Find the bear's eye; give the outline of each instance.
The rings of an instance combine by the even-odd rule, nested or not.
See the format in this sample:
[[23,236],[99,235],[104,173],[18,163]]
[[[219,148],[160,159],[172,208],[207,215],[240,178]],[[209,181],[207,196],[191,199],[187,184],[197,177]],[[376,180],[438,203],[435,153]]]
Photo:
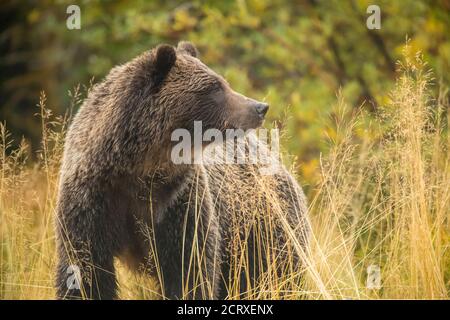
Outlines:
[[218,81],[215,81],[203,86],[197,90],[194,90],[198,93],[196,94],[206,95],[213,94],[218,92],[222,90],[223,88],[222,84]]
[[210,85],[208,87],[208,91],[211,92],[215,92],[221,90],[222,90],[223,87],[221,82],[219,81],[215,81]]

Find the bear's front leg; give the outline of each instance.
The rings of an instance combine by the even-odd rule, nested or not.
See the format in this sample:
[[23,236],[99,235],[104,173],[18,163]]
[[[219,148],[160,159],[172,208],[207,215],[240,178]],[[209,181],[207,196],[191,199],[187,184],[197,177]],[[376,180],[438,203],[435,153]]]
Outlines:
[[95,250],[89,250],[86,246],[76,245],[67,252],[65,248],[59,248],[59,261],[58,261],[56,282],[58,299],[78,299],[111,300],[116,298],[117,287],[113,262],[113,257],[107,253],[103,252],[101,253]]
[[[63,186],[58,202],[57,233],[57,246],[58,260],[56,280],[57,298],[62,299],[114,299],[117,295],[117,286],[113,261],[114,257],[114,248],[117,237],[110,221],[111,218],[103,201],[103,197],[93,197],[85,196],[84,198]],[[84,203],[79,203],[82,198]]]
[[221,244],[217,218],[214,213],[210,193],[203,176],[197,177],[197,179],[193,178],[177,196],[177,198],[162,214],[161,220],[154,227],[158,262],[162,277],[161,288],[165,297],[171,299],[218,299],[221,257]]

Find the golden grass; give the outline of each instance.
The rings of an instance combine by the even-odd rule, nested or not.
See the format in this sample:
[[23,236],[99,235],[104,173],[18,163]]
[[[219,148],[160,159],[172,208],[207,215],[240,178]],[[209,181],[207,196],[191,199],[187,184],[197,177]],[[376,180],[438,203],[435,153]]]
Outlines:
[[[448,299],[450,286],[450,161],[449,150],[450,142],[447,91],[442,90],[437,98],[433,98],[429,87],[431,79],[420,56],[405,60],[388,104],[380,110],[380,117],[370,123],[362,112],[351,112],[340,95],[333,111],[335,122],[331,132],[329,153],[320,159],[320,175],[318,184],[309,195],[311,235],[308,252],[304,252],[282,214],[283,205],[270,191],[270,183],[261,182],[261,196],[271,203],[271,214],[254,211],[256,204],[246,204],[250,212],[264,217],[273,216],[286,233],[290,250],[296,250],[303,258],[304,266],[302,274],[289,272],[288,266],[281,275],[269,270],[256,287],[243,297],[238,297],[239,279],[230,279],[230,298],[347,299]],[[43,129],[42,148],[36,161],[28,160],[27,146],[24,142],[17,150],[11,150],[9,135],[4,124],[0,126],[0,299],[52,299],[56,296],[53,284],[55,261],[54,215],[58,173],[65,131],[70,115],[55,119],[45,107],[45,96],[43,93],[38,107]],[[130,273],[117,262],[121,299],[160,299],[157,281]],[[367,288],[367,267],[377,265],[381,271],[381,287]],[[235,245],[240,249],[233,262],[236,270],[245,265],[245,243],[239,242]],[[270,250],[271,239],[260,239],[261,250]],[[267,263],[270,267],[281,262],[270,253]],[[75,106],[81,101],[78,88],[72,95]],[[265,234],[270,234],[275,222],[269,218]]]

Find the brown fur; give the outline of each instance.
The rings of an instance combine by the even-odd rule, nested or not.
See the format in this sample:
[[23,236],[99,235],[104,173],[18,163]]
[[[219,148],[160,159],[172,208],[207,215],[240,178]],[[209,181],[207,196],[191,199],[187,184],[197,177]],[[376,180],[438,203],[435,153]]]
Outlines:
[[[61,171],[57,210],[57,229],[58,251],[57,290],[59,298],[75,298],[112,299],[117,297],[117,285],[114,273],[113,258],[118,257],[124,259],[134,269],[144,270],[151,275],[155,272],[155,254],[164,279],[163,293],[170,298],[183,298],[182,282],[186,281],[192,289],[186,298],[215,298],[226,295],[220,283],[222,261],[227,258],[224,247],[226,222],[220,217],[227,213],[225,200],[217,208],[211,197],[217,192],[214,178],[200,165],[175,165],[170,161],[171,133],[178,128],[193,130],[193,121],[203,121],[203,129],[216,128],[223,131],[228,128],[254,129],[262,123],[262,116],[254,109],[262,104],[234,92],[225,80],[210,69],[197,58],[198,52],[192,44],[184,42],[176,49],[166,44],[144,53],[126,64],[113,68],[104,80],[93,87],[70,127],[67,137]],[[197,288],[193,288],[194,278],[181,267],[189,262],[192,246],[206,247],[204,254],[199,260],[204,282]],[[79,266],[81,273],[81,289],[67,287],[69,276],[66,269],[71,265]]]

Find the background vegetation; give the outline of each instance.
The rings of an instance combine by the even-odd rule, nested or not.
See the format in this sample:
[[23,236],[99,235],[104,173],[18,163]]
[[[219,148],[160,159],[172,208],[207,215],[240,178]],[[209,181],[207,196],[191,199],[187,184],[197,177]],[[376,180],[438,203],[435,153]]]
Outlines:
[[[445,1],[196,1],[80,1],[82,30],[67,30],[65,23],[68,1],[5,1],[1,3],[0,66],[0,117],[2,121],[0,145],[0,298],[53,298],[54,246],[53,221],[57,176],[65,131],[71,114],[80,105],[93,76],[97,82],[113,67],[162,42],[175,44],[180,40],[191,40],[198,46],[203,61],[225,76],[235,90],[270,103],[267,125],[284,129],[283,147],[290,163],[298,163],[293,169],[305,187],[310,203],[313,236],[310,254],[306,258],[305,283],[299,284],[295,275],[287,275],[282,281],[263,282],[255,297],[278,298],[282,295],[292,298],[448,298],[450,290],[450,178],[448,96],[450,61],[450,3]],[[149,280],[139,279],[120,268],[122,298],[158,298],[157,286]],[[382,14],[381,30],[367,30],[365,22],[368,4],[379,4]],[[366,287],[367,268],[371,263],[382,267],[382,288],[373,290]]]
[[[191,40],[198,46],[203,61],[228,79],[235,90],[270,103],[269,122],[276,121],[278,126],[286,128],[289,139],[285,139],[285,146],[290,153],[298,157],[302,165],[299,172],[308,185],[315,182],[319,153],[328,151],[323,137],[335,133],[325,130],[328,115],[339,88],[350,106],[355,108],[365,101],[365,108],[373,111],[388,100],[388,90],[395,79],[395,64],[400,55],[407,35],[410,39],[411,52],[422,51],[426,60],[434,70],[437,79],[449,84],[450,58],[450,1],[332,1],[271,1],[267,0],[205,1],[76,1],[81,9],[81,30],[67,30],[66,25],[66,7],[74,1],[3,1],[0,9],[2,14],[0,44],[1,56],[0,119],[5,120],[17,144],[23,135],[31,141],[34,149],[38,149],[40,138],[40,122],[34,115],[40,91],[45,91],[48,99],[47,106],[57,114],[63,114],[70,98],[66,93],[78,84],[88,85],[92,77],[99,82],[113,66],[124,62],[162,42],[175,44],[180,40]],[[381,30],[366,29],[366,8],[371,4],[379,4],[382,15]]]

